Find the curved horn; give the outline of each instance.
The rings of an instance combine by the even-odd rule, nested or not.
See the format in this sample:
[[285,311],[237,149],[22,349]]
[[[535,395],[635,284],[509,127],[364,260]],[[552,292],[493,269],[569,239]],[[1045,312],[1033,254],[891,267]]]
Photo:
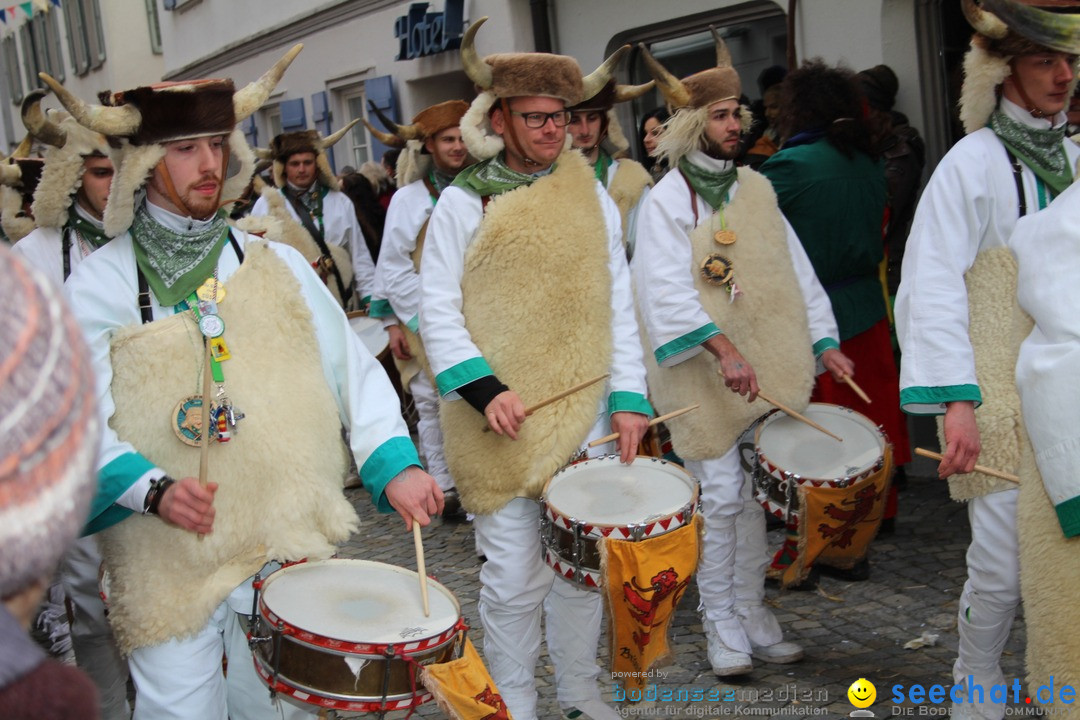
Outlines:
[[615,88],[615,103],[627,102],[641,97],[653,89],[656,85],[656,80],[651,80],[647,83],[636,85],[625,85],[617,84]]
[[378,130],[365,119],[364,124],[372,135],[384,144],[390,147],[400,148],[404,148],[406,144],[404,140],[397,135]]
[[386,116],[370,99],[368,103],[369,110],[375,114],[386,128],[394,135],[405,141],[416,139],[423,139],[423,132],[420,127],[414,124],[406,125],[399,125]]
[[142,117],[138,109],[132,105],[113,107],[86,103],[75,96],[54,79],[46,73],[39,73],[39,77],[47,84],[67,111],[72,115],[79,124],[103,135],[112,136],[128,136],[134,134],[141,125]]
[[351,129],[361,121],[358,119],[354,119],[339,130],[326,137],[321,140],[321,148],[324,150],[331,147],[343,137]]
[[588,99],[592,98],[600,92],[609,81],[613,78],[615,70],[625,55],[630,49],[631,45],[624,45],[611,54],[596,70],[583,78],[583,98]]
[[965,17],[971,26],[979,33],[989,38],[998,39],[1004,38],[1008,31],[1008,26],[993,14],[985,11],[972,0],[962,0],[962,7]]
[[489,90],[493,84],[493,76],[492,67],[478,56],[474,44],[476,32],[489,19],[485,15],[470,25],[463,36],[460,47],[460,54],[464,70],[473,83],[483,90]]
[[256,147],[252,148],[253,154],[261,161],[273,161],[273,152],[268,148],[262,148]]
[[48,94],[43,90],[35,89],[25,96],[21,109],[22,121],[29,133],[42,142],[54,147],[61,148],[66,143],[67,135],[59,126],[49,120],[40,107],[41,100]]
[[303,48],[303,44],[299,43],[294,46],[265,73],[258,80],[254,81],[235,93],[233,98],[234,110],[237,123],[244,120],[258,109],[269,97],[291,63]]
[[1036,43],[1064,53],[1075,54],[1080,52],[1080,15],[1074,14],[1049,12],[1033,6],[1022,5],[1016,2],[999,0],[983,0],[987,15],[995,16],[1005,25],[1026,38]]
[[716,48],[717,62],[717,67],[724,68],[729,67],[733,67],[732,57],[724,39],[713,25],[710,25],[709,28],[714,40]]
[[30,152],[32,147],[33,137],[29,132],[11,154],[9,159],[26,159],[30,157]]
[[654,58],[643,43],[639,43],[639,48],[643,54],[646,66],[650,73],[654,77],[657,87],[669,105],[676,109],[690,105],[690,94],[683,83],[672,75],[667,69]]

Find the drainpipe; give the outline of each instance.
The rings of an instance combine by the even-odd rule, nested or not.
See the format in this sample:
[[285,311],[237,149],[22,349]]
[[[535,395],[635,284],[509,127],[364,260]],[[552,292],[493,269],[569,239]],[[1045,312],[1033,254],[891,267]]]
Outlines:
[[534,48],[535,52],[552,53],[551,30],[549,16],[548,0],[530,0],[530,4],[534,42]]

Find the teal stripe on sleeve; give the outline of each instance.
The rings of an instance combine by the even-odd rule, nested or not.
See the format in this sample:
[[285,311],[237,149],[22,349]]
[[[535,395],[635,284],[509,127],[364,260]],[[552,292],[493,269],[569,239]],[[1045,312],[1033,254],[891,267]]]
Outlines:
[[981,393],[977,385],[969,384],[962,385],[929,387],[918,386],[901,389],[900,398],[901,409],[908,414],[917,415],[939,415],[945,413],[946,403],[960,401],[973,401],[977,408],[982,402]]
[[712,337],[722,333],[714,323],[710,322],[697,329],[665,344],[655,350],[654,355],[658,364],[662,364],[666,360],[672,357],[683,353]]
[[370,493],[379,512],[388,513],[395,511],[385,496],[385,487],[393,478],[409,466],[422,467],[415,447],[408,437],[393,437],[381,444],[369,457],[360,469],[360,477],[365,487]]
[[369,309],[369,316],[376,318],[390,317],[395,314],[389,301],[385,299],[376,299],[371,302]]
[[484,357],[475,357],[462,362],[440,373],[436,378],[436,382],[440,395],[444,396],[457,389],[480,378],[494,374]]
[[84,536],[99,531],[117,523],[129,515],[131,511],[126,508],[114,507],[115,501],[145,474],[157,467],[141,454],[128,452],[114,459],[99,471],[97,490],[91,504],[86,527],[83,532]]
[[406,326],[414,333],[419,334],[418,323],[418,315],[419,314],[415,315],[406,322]]
[[1080,535],[1080,497],[1073,497],[1055,506],[1055,510],[1059,521],[1060,526],[1065,536],[1069,538]]
[[631,412],[640,413],[650,417],[654,416],[654,411],[648,400],[640,393],[625,391],[612,391],[609,395],[608,400],[609,414],[617,412]]
[[839,349],[840,347],[839,343],[834,338],[826,337],[814,343],[813,348],[814,357],[820,357],[826,350],[833,349]]

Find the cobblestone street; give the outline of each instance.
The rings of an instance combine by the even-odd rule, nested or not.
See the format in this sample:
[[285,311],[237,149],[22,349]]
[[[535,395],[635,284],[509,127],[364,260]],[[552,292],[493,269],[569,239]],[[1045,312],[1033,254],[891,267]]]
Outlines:
[[[920,459],[908,466],[909,482],[901,496],[895,534],[878,538],[872,548],[870,580],[850,583],[822,576],[818,591],[792,592],[769,586],[766,601],[773,606],[787,638],[804,645],[806,657],[795,665],[756,664],[753,672],[734,681],[722,682],[711,672],[706,656],[706,643],[698,613],[696,586],[686,592],[674,623],[671,640],[673,663],[656,671],[655,690],[703,700],[659,700],[619,706],[625,717],[847,717],[854,708],[847,699],[847,688],[862,676],[877,686],[877,700],[871,709],[878,718],[907,714],[900,708],[910,708],[911,716],[948,715],[948,703],[896,706],[892,701],[894,685],[951,685],[951,667],[956,655],[956,606],[965,578],[964,555],[970,535],[965,505],[949,501],[946,483],[931,477],[936,464]],[[427,569],[455,594],[471,627],[470,636],[482,653],[483,632],[476,611],[479,569],[471,526],[436,523],[423,532]],[[349,491],[362,517],[362,529],[341,552],[341,556],[377,560],[416,569],[412,543],[398,516],[378,516],[364,491]],[[1024,623],[1018,615],[1002,663],[1007,684],[1023,675]],[[537,681],[541,691],[540,717],[559,718],[551,666],[543,655]],[[936,641],[918,649],[903,649],[906,642],[936,634]],[[416,714],[422,717],[442,717],[437,708],[429,705]],[[781,531],[770,532],[770,548],[780,547]],[[619,690],[609,681],[606,688],[618,698]],[[1021,691],[1018,713],[1026,712]],[[602,664],[608,660],[604,646]]]

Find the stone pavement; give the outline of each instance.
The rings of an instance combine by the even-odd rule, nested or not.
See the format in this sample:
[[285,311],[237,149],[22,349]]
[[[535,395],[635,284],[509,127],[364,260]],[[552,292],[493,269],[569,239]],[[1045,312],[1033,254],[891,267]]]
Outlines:
[[[909,708],[912,716],[948,715],[948,701],[939,705],[903,703],[899,709],[892,701],[894,685],[951,685],[951,667],[957,653],[956,608],[965,577],[964,553],[970,536],[966,506],[949,501],[946,484],[932,477],[935,464],[919,459],[909,467],[909,482],[901,497],[895,534],[878,538],[872,548],[870,580],[854,583],[823,577],[817,592],[791,592],[768,587],[767,602],[772,605],[788,639],[803,644],[807,657],[793,666],[758,664],[750,675],[722,682],[712,673],[706,658],[706,643],[696,607],[698,600],[695,585],[686,592],[672,627],[673,663],[656,671],[655,691],[670,694],[651,702],[620,705],[620,713],[630,718],[752,716],[786,719],[847,717],[853,709],[847,698],[847,688],[861,676],[876,685],[877,699],[871,709],[878,718],[906,714],[901,708]],[[438,520],[423,532],[427,569],[456,595],[471,626],[470,637],[482,653],[483,633],[476,610],[479,568],[471,525],[443,524]],[[341,552],[341,556],[377,560],[416,569],[413,544],[399,516],[378,516],[364,490],[348,491],[361,514],[362,528]],[[1006,682],[1023,677],[1024,623],[1019,615],[1002,661]],[[553,685],[553,672],[545,653],[538,671],[541,718],[560,718]],[[936,642],[917,649],[905,649],[904,644],[928,634],[937,636]],[[420,717],[443,717],[433,704],[415,713]],[[914,436],[925,447],[934,447],[924,428]],[[780,547],[780,531],[770,532],[770,548]],[[1021,691],[1017,715],[1029,711]],[[602,640],[601,665],[607,662],[606,637]],[[607,681],[608,693],[616,689]]]

